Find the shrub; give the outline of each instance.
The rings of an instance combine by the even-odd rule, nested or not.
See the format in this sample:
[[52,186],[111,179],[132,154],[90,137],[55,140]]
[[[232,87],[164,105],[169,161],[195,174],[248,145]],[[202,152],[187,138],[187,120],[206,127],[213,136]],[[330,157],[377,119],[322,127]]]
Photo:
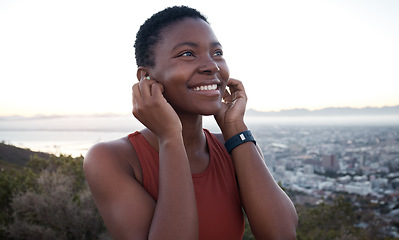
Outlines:
[[37,186],[35,190],[16,194],[13,198],[11,204],[13,212],[13,221],[8,227],[8,232],[11,237],[15,239],[97,239],[104,229],[99,215],[87,188],[78,193],[73,192],[74,179],[70,176],[64,175],[59,171],[51,172],[46,170],[42,172],[37,180]]
[[[92,198],[84,177],[82,166],[83,158],[73,158],[69,156],[53,156],[49,159],[45,159],[37,157],[33,157],[24,170],[20,171],[17,175],[13,175],[9,172],[0,176],[0,183],[2,186],[8,183],[13,183],[6,189],[7,197],[0,199],[4,204],[1,208],[7,211],[2,215],[2,222],[0,222],[0,237],[8,239],[109,239],[109,235],[106,230]],[[18,182],[23,184],[18,186]]]

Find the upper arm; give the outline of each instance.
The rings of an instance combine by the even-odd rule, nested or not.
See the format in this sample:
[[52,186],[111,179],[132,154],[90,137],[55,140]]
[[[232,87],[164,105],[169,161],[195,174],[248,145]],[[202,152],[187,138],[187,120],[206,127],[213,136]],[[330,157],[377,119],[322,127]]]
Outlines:
[[147,239],[149,230],[155,207],[155,202],[145,190],[129,172],[127,168],[121,162],[110,146],[105,143],[100,143],[91,148],[84,160],[84,170],[92,195],[107,228],[114,239],[127,239],[133,236],[137,239]]

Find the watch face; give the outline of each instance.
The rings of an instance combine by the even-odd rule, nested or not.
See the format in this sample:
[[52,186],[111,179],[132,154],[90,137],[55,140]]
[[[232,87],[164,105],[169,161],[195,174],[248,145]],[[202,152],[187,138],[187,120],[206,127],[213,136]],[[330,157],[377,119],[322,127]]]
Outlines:
[[244,141],[246,139],[244,135],[244,133],[242,133],[239,135],[242,141]]

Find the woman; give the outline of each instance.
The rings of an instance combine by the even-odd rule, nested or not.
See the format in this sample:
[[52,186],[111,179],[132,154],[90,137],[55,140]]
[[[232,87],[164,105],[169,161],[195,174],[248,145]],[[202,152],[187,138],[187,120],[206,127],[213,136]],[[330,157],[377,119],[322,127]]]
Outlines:
[[[113,239],[242,239],[244,227],[243,208],[247,214],[254,236],[258,239],[295,239],[296,212],[291,201],[275,182],[264,163],[263,157],[243,120],[247,98],[242,83],[229,77],[229,71],[223,56],[222,48],[205,17],[195,10],[187,7],[172,7],[155,14],[142,25],[137,35],[135,46],[139,82],[133,86],[133,115],[147,127],[121,139],[93,146],[85,158],[84,169],[94,200]],[[214,115],[223,134],[213,134],[202,128],[202,115]]]

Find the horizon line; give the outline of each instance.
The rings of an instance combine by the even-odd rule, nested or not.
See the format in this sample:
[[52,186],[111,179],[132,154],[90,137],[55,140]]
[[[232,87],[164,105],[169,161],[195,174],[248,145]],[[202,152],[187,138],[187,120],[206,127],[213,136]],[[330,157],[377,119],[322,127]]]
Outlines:
[[[71,113],[59,114],[61,113],[45,114],[41,113],[28,115],[20,114],[4,115],[0,115],[0,118],[14,118],[18,119],[22,118],[31,119],[57,118],[68,117],[109,117],[126,116],[130,115],[133,116],[132,113],[110,112],[104,112],[102,113],[98,112],[93,113],[88,113],[84,114],[80,113]],[[298,110],[311,112],[315,112],[330,109],[350,109],[354,110],[371,109],[392,108],[399,107],[399,104],[395,105],[389,105],[378,107],[364,106],[366,107],[327,107],[315,109],[303,108],[297,107],[299,108],[294,108],[275,110],[261,110],[254,108],[250,108],[246,109],[246,113],[253,111],[260,113],[282,113],[292,111],[298,111]]]

